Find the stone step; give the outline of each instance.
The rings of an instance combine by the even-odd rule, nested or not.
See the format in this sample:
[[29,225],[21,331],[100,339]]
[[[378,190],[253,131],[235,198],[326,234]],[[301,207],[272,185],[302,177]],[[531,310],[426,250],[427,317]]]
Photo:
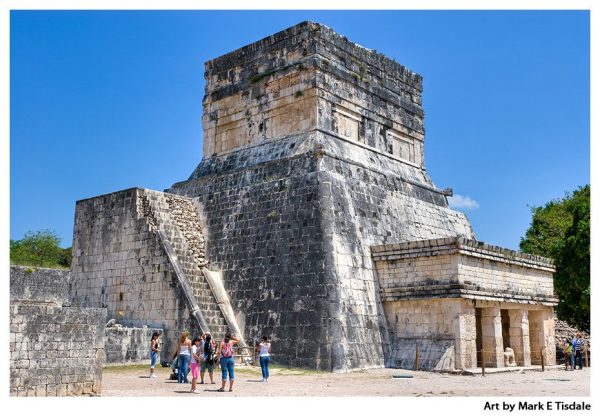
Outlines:
[[200,220],[195,206],[188,198],[160,193],[148,193],[152,213],[158,224],[159,228],[163,230],[177,258],[178,263],[186,277],[196,301],[213,334],[221,338],[229,329],[226,321],[210,287],[201,269],[206,264],[205,255],[205,239],[200,232],[201,228]]

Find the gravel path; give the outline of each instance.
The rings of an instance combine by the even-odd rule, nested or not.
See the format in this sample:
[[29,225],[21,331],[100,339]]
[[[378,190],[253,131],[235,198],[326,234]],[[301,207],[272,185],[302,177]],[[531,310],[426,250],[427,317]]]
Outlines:
[[[233,392],[217,392],[220,382],[220,373],[215,372],[215,384],[198,385],[199,394],[189,394],[189,384],[179,384],[175,381],[168,380],[170,369],[161,367],[156,370],[157,378],[149,378],[147,367],[143,366],[107,367],[103,372],[102,396],[109,396],[232,396],[443,396],[590,396],[590,369],[571,371],[557,369],[543,372],[539,371],[516,372],[471,376],[422,372],[392,369],[375,369],[339,374],[282,369],[272,369],[268,383],[260,383],[260,368],[236,366],[236,378]],[[413,378],[392,378],[393,375],[413,376]]]

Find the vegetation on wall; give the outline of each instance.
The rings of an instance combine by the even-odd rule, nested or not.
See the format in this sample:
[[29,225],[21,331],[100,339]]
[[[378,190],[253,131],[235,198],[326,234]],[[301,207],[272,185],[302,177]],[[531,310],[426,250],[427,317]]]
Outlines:
[[47,230],[34,232],[30,231],[26,233],[23,239],[17,240],[10,240],[10,263],[14,265],[19,265],[43,267],[54,268],[70,268],[71,264],[71,248],[64,248],[60,247],[60,239],[54,231]]
[[550,201],[543,206],[532,208],[532,223],[520,243],[520,248],[523,252],[553,258],[555,262],[556,270],[554,277],[554,289],[560,300],[556,309],[558,317],[588,332],[590,328],[590,185],[586,185],[568,194],[564,198]]

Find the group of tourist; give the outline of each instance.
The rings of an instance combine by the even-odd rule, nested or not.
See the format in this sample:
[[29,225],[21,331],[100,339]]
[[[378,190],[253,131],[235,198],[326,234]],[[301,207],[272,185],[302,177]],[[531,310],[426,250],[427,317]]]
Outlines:
[[[192,374],[191,393],[196,393],[198,375],[200,378],[200,384],[204,384],[206,370],[208,370],[211,384],[215,384],[213,372],[215,367],[221,368],[222,378],[222,385],[217,391],[224,392],[227,380],[229,378],[229,391],[233,391],[235,362],[233,347],[240,342],[240,338],[227,333],[217,346],[210,333],[206,332],[190,341],[188,331],[184,331],[179,338],[177,350],[174,357],[173,368],[177,368],[177,377],[178,383],[189,383],[188,376],[190,369]],[[263,336],[263,341],[256,347],[259,353],[262,376],[261,382],[266,382],[269,377],[269,369],[271,350],[271,344],[267,336]],[[160,333],[154,332],[150,342],[150,377],[156,377],[154,371],[160,350],[158,340]]]
[[585,347],[583,339],[581,333],[578,332],[570,341],[568,337],[565,340],[563,350],[567,367],[569,370],[569,363],[570,365],[570,370],[574,370],[579,364],[579,369],[583,369],[583,351]]

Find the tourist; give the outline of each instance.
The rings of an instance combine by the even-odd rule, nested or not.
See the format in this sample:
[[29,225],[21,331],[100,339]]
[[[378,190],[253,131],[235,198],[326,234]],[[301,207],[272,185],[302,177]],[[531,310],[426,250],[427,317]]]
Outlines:
[[203,334],[204,340],[202,345],[203,359],[201,363],[201,367],[200,376],[201,380],[200,384],[204,384],[204,376],[207,369],[208,369],[211,384],[215,384],[214,377],[214,367],[216,358],[215,353],[215,344],[214,340],[209,332]]
[[571,368],[574,369],[575,369],[575,353],[577,340],[576,335],[573,335],[573,337],[571,341],[571,347],[572,345],[571,352]]
[[178,345],[178,383],[189,383],[187,376],[188,375],[191,357],[191,349],[192,343],[188,337],[189,333],[188,331],[184,331],[181,335]]
[[192,375],[191,393],[196,393],[196,386],[198,377],[199,369],[199,364],[202,360],[200,356],[201,352],[200,346],[202,339],[199,337],[195,337],[192,343],[191,356],[191,364],[190,364]]
[[576,368],[578,364],[581,371],[583,368],[583,359],[582,355],[583,341],[581,333],[578,332],[576,335],[575,340],[573,345],[573,349],[575,354],[574,359],[574,365],[573,369],[577,369]]
[[221,365],[222,379],[222,386],[218,391],[223,393],[226,384],[227,376],[229,376],[229,391],[232,391],[234,380],[234,359],[233,346],[240,342],[238,338],[228,333],[224,336],[224,340],[220,342],[217,354],[219,361],[217,361],[217,366]]
[[158,358],[159,352],[160,352],[158,340],[160,336],[160,332],[153,332],[150,342],[150,357],[151,361],[150,368],[150,378],[156,378],[154,371]]
[[565,359],[566,367],[567,370],[573,370],[572,363],[571,365],[572,349],[572,345],[568,337],[567,337],[563,346],[563,351]]
[[258,348],[259,352],[259,358],[262,374],[262,378],[261,382],[267,382],[269,377],[269,367],[271,351],[271,344],[267,336],[263,336],[263,341],[259,344]]

